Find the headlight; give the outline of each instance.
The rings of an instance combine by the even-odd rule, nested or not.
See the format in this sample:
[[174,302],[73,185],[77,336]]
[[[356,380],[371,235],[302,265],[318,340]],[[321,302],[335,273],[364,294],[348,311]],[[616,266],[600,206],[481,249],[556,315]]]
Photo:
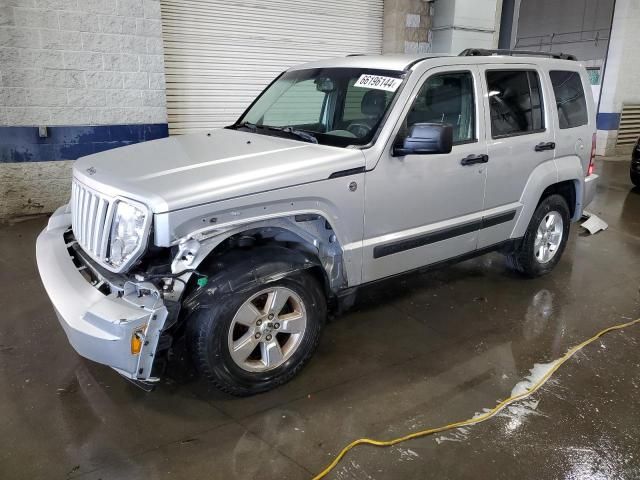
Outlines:
[[120,268],[131,260],[134,256],[138,254],[145,240],[148,213],[141,205],[137,206],[127,202],[119,200],[116,206],[111,230],[109,248],[108,263],[115,268]]

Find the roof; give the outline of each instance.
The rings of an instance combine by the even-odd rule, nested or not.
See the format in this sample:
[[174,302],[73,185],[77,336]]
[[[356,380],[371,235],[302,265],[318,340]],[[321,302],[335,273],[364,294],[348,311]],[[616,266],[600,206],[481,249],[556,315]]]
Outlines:
[[577,66],[582,64],[576,61],[521,55],[514,55],[461,56],[442,54],[387,54],[385,55],[356,55],[341,57],[336,57],[302,64],[294,66],[289,70],[298,70],[314,68],[367,68],[387,70],[405,71],[417,62],[442,58],[446,58],[448,64],[458,64],[463,65],[492,63],[517,64],[540,64],[569,65]]
[[353,55],[342,57],[336,57],[307,63],[294,66],[290,70],[296,70],[314,68],[369,68],[387,70],[396,70],[401,71],[405,70],[412,64],[422,59],[443,57],[448,55],[426,54],[387,54],[385,55]]

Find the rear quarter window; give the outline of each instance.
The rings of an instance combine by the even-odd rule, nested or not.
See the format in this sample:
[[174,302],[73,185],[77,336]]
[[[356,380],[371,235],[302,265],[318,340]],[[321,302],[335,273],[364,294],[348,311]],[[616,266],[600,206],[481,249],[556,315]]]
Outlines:
[[488,70],[486,74],[491,118],[491,129],[493,138],[527,134],[543,131],[545,127],[543,105],[538,72],[529,70]]
[[582,126],[588,124],[588,114],[585,96],[580,74],[573,71],[550,71],[550,77],[556,101],[560,129],[567,129]]

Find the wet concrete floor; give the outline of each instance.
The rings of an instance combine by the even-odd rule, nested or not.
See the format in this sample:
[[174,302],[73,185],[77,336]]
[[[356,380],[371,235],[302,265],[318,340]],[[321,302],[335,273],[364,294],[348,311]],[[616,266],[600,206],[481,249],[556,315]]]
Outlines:
[[[363,291],[354,310],[329,325],[314,359],[296,379],[275,391],[243,400],[211,391],[204,382],[188,374],[173,374],[153,393],[144,393],[107,368],[79,358],[67,343],[38,278],[34,258],[34,238],[46,221],[42,218],[0,227],[0,438],[0,479],[193,479],[305,479],[317,472],[347,443],[362,436],[388,438],[466,418],[508,396],[515,384],[528,375],[535,363],[549,362],[604,327],[640,317],[640,193],[630,187],[627,162],[602,162],[597,166],[604,179],[591,209],[611,225],[608,231],[589,237],[575,224],[564,257],[552,275],[531,281],[506,271],[503,260],[497,253],[438,271],[395,279]],[[388,449],[361,447],[349,454],[328,478],[353,479],[441,478],[456,479],[581,479],[640,478],[640,330],[639,326],[605,337],[574,357],[540,392],[483,424],[404,443]]]

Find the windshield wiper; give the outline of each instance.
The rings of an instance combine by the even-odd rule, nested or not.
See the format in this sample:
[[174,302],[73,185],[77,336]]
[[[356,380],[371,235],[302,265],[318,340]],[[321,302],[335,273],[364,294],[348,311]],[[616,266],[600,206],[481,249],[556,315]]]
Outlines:
[[311,143],[317,144],[318,142],[317,138],[313,135],[305,131],[295,129],[289,126],[281,127],[272,126],[266,125],[259,125],[249,122],[243,122],[229,127],[235,129],[241,128],[245,128],[255,133],[258,129],[265,130],[269,130],[274,131],[281,132],[292,135],[304,141]]
[[254,124],[250,122],[244,122],[239,124],[233,125],[227,128],[239,129],[237,128],[246,128],[254,132],[258,129],[258,125]]
[[289,126],[282,127],[266,126],[267,129],[286,133],[297,137],[307,142],[317,144],[318,142],[317,138],[312,134],[302,130],[295,129]]

